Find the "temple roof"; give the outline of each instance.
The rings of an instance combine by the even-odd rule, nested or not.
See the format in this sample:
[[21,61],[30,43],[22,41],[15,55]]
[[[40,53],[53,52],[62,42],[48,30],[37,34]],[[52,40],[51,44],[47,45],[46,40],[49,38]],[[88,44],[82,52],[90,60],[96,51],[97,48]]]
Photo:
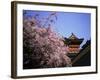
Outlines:
[[87,46],[82,49],[82,51],[80,51],[80,52],[75,58],[72,62],[72,65],[75,66],[89,66],[90,65],[90,61],[91,59],[90,58],[91,54],[90,56],[91,47],[89,43]]
[[73,44],[81,44],[82,43],[84,39],[82,38],[75,37],[77,36],[72,33],[70,37],[69,38],[65,38],[66,44],[70,44],[68,45]]
[[72,33],[70,37],[67,39],[79,39]]

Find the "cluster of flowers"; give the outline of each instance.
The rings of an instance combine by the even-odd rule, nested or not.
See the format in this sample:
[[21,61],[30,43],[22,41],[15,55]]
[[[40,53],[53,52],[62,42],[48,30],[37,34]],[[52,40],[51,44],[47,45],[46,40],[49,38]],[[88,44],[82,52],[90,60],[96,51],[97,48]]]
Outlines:
[[63,40],[63,38],[62,38],[55,33],[51,27],[37,27],[39,26],[35,25],[35,23],[34,19],[29,19],[31,20],[26,20],[24,21],[23,34],[23,45],[24,49],[23,50],[24,54],[23,52],[24,56],[24,62],[23,62],[27,69],[28,67],[29,69],[29,64],[31,68],[49,68],[60,67],[73,66],[71,65],[71,61],[70,59],[67,55],[67,48],[64,43]]

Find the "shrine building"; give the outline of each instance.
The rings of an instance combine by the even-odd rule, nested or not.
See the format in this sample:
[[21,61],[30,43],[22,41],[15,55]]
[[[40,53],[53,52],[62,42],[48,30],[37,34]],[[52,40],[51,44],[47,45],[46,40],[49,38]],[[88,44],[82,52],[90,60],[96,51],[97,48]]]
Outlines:
[[67,49],[69,54],[68,55],[71,59],[72,61],[76,55],[80,52],[80,46],[84,39],[82,38],[79,39],[79,38],[75,36],[76,35],[72,33],[70,37],[69,38],[65,38],[65,43],[68,49]]

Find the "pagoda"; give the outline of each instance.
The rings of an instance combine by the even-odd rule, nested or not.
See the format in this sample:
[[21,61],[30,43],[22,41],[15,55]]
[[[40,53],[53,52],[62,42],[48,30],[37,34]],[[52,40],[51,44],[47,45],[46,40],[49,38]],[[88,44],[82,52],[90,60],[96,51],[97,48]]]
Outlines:
[[68,49],[67,49],[69,54],[68,54],[70,58],[71,56],[72,60],[74,56],[75,57],[80,51],[80,45],[83,41],[85,39],[81,38],[79,40],[79,38],[75,36],[76,35],[72,33],[70,37],[69,38],[65,38],[65,44],[67,45]]

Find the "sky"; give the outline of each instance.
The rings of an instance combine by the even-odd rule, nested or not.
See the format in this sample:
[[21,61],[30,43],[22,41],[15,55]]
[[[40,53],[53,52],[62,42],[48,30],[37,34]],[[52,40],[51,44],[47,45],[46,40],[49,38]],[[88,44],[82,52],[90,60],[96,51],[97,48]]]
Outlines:
[[[55,20],[55,23],[52,24],[52,28],[58,33],[62,36],[65,37],[69,38],[68,37],[72,34],[70,33],[74,33],[78,38],[84,38],[84,40],[82,44],[80,45],[82,45],[88,40],[90,40],[91,36],[91,14],[89,13],[83,13],[69,12],[56,12],[57,20],[56,17],[52,17],[53,20]],[[39,19],[46,18],[51,14],[55,12],[45,11],[41,11],[27,10],[23,10],[23,13],[25,13],[24,16],[31,17],[37,15],[35,14],[39,14],[39,18],[38,16]]]

